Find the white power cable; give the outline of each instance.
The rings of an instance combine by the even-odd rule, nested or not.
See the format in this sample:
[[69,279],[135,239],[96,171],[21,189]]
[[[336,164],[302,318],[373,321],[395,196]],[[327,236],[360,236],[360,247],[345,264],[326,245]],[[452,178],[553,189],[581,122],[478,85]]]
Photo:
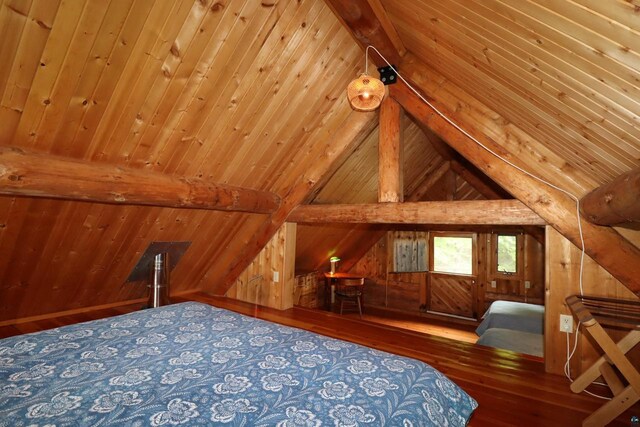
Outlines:
[[[483,149],[510,166],[549,187],[561,192],[571,198],[576,203],[576,214],[581,248],[580,264],[579,273],[579,282],[580,296],[584,295],[583,288],[583,277],[585,250],[585,246],[583,232],[581,223],[580,204],[580,200],[577,196],[570,192],[553,184],[546,180],[516,165],[508,159],[506,159],[480,141],[449,118],[417,91],[374,46],[368,45],[365,51],[365,71],[367,73],[369,49],[373,49],[387,64],[407,86],[417,96],[447,122],[474,142]],[[579,333],[579,322],[576,328],[576,333],[573,351],[569,353],[569,333],[567,333],[567,360],[564,368],[565,374],[570,381],[573,382],[570,373],[570,361],[577,348]],[[608,398],[596,395],[590,392],[585,390],[586,393],[604,399]]]

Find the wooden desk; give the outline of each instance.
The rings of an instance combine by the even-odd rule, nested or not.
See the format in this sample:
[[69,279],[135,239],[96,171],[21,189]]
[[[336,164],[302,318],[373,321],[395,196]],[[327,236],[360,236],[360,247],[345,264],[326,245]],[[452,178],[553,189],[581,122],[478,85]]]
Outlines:
[[326,311],[331,311],[332,297],[332,285],[336,283],[342,279],[366,279],[362,276],[348,273],[337,272],[332,274],[330,273],[324,273],[325,280],[324,295],[323,294],[324,302],[323,306]]

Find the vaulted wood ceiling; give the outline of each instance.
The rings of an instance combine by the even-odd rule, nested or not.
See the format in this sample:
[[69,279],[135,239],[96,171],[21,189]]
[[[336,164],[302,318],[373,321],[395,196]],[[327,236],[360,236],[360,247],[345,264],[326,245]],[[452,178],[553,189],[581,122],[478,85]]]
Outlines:
[[570,168],[574,168],[586,178],[585,185],[601,184],[640,164],[640,44],[638,2],[615,0],[539,0],[533,1],[505,0],[470,1],[462,0],[381,0],[406,49],[562,158]]
[[[1,0],[0,15],[0,145],[49,154],[272,192],[282,198],[282,205],[272,215],[118,205],[0,196],[0,320],[120,301],[143,296],[145,288],[123,283],[150,241],[192,241],[192,245],[172,276],[174,293],[200,289],[221,293],[298,203],[366,201],[374,194],[376,115],[351,112],[344,95],[345,86],[363,68],[364,52],[331,8],[320,0],[110,0]],[[640,164],[639,94],[640,70],[640,31],[636,1],[614,0],[487,0],[370,0],[384,11],[404,48],[401,68],[423,91],[454,112],[457,118],[488,136],[537,174],[579,196]],[[482,175],[445,158],[433,146],[439,138],[406,118],[407,157],[405,194],[413,194],[432,175],[455,170],[458,199],[482,198],[480,187],[469,184]],[[447,198],[441,182],[420,195],[420,200]]]

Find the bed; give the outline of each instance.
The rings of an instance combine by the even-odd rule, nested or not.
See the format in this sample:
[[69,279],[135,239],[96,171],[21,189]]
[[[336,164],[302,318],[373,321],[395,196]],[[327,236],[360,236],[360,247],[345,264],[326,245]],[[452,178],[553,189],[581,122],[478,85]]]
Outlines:
[[479,338],[476,343],[481,345],[513,351],[538,357],[543,357],[543,335],[527,332],[498,328],[493,328],[485,331]]
[[0,340],[0,426],[56,425],[144,426],[179,425],[312,426],[401,425],[406,426],[439,425],[464,426],[477,406],[477,402],[442,374],[423,362],[253,318],[200,303],[187,302]]
[[493,302],[483,317],[482,321],[475,331],[478,336],[483,335],[488,329],[497,328],[520,331],[536,334],[544,334],[544,306],[518,302],[497,300]]
[[482,345],[509,350],[543,358],[544,306],[525,303],[499,300],[493,302],[483,317],[482,321],[476,330],[476,334],[480,336],[476,343]]

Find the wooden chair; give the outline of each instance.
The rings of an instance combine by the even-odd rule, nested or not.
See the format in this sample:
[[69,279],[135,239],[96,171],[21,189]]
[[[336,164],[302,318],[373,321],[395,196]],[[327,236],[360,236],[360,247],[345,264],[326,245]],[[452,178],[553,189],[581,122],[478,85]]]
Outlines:
[[362,299],[364,288],[364,278],[346,278],[338,280],[336,284],[334,295],[336,300],[340,302],[340,314],[342,314],[345,302],[348,304],[353,304],[358,310],[360,317],[362,317]]
[[[613,420],[619,415],[640,400],[640,374],[625,355],[640,342],[640,302],[635,301],[596,297],[574,296],[567,297],[566,302],[573,313],[602,350],[604,354],[577,378],[570,386],[573,393],[580,393],[598,378],[602,376],[613,393],[614,397],[583,421],[582,426],[604,426]],[[630,331],[623,338],[616,343],[605,330],[602,325]]]

